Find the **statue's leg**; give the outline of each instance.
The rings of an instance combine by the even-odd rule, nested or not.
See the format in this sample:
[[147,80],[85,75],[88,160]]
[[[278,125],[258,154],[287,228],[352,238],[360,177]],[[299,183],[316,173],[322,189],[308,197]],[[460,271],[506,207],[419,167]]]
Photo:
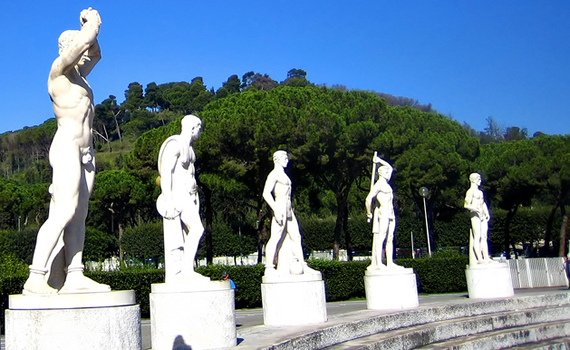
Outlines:
[[274,218],[272,219],[270,237],[266,244],[265,251],[265,265],[266,269],[274,269],[276,266],[276,257],[277,247],[283,236],[285,232],[285,227],[278,224]]
[[387,238],[389,228],[390,221],[389,219],[380,217],[379,225],[379,229],[377,243],[377,247],[378,251],[377,251],[379,266],[381,268],[387,266],[382,262],[382,257],[384,249],[384,244]]
[[291,242],[291,247],[292,257],[297,258],[300,262],[304,262],[304,256],[300,231],[299,227],[298,222],[294,214],[293,214],[291,219],[287,222],[287,234]]
[[480,225],[481,231],[480,238],[480,243],[481,253],[483,260],[487,261],[491,261],[492,259],[489,254],[489,249],[487,239],[488,241],[488,220],[482,220]]
[[480,218],[476,215],[472,215],[471,219],[473,234],[473,252],[475,256],[477,261],[479,262],[482,260],[481,251],[481,222]]
[[85,234],[85,222],[87,215],[90,195],[93,187],[95,173],[93,163],[81,166],[81,175],[77,192],[77,205],[73,216],[64,231],[64,236],[63,236],[67,270],[67,274],[65,283],[59,293],[110,292],[110,287],[104,284],[100,284],[83,275],[84,267],[82,262]]
[[298,222],[295,215],[293,213],[291,220],[288,220],[287,227],[287,234],[290,240],[292,246],[291,248],[293,257],[298,259],[298,261],[302,263],[303,267],[303,274],[311,274],[320,275],[320,272],[316,270],[309,267],[305,261],[303,249],[302,244],[302,239],[300,231]]
[[29,278],[24,285],[24,294],[53,294],[57,291],[49,286],[46,279],[46,274],[48,270],[48,261],[62,233],[73,217],[77,208],[79,193],[79,183],[81,175],[80,153],[78,147],[68,143],[62,144],[54,140],[50,154],[50,163],[53,169],[53,179],[50,188],[51,198],[48,218],[38,232]]
[[184,244],[184,236],[187,234],[183,231],[180,216],[176,216],[175,218],[169,219],[163,218],[163,233],[164,239],[165,263],[165,282],[167,283],[176,281],[182,271],[182,264]]
[[393,219],[389,219],[388,222],[387,234],[386,243],[386,265],[389,267],[401,267],[393,262],[394,246],[394,242],[393,242],[395,227],[395,220]]
[[182,275],[184,278],[209,280],[209,278],[202,276],[194,271],[194,261],[198,249],[199,243],[204,231],[204,227],[199,214],[200,208],[198,192],[188,196],[187,200],[183,199],[184,205],[182,210],[180,216],[185,234],[184,247],[184,251],[182,259]]

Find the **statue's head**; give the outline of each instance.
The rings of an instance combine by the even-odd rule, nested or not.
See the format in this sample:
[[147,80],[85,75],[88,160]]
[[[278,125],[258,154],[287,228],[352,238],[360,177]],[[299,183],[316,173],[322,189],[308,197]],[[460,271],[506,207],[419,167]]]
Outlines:
[[273,155],[273,160],[275,164],[279,164],[280,165],[284,168],[287,167],[288,161],[288,155],[286,151],[282,150],[277,150]]
[[60,35],[58,40],[59,52],[60,54],[64,51],[69,48],[75,39],[79,32],[78,30],[66,30]]
[[383,165],[379,167],[378,171],[379,175],[389,181],[392,175],[393,169],[391,166],[385,165]]
[[193,115],[186,115],[181,122],[181,134],[189,136],[194,141],[199,135],[201,131],[201,120],[197,116]]
[[472,173],[469,175],[469,179],[471,183],[476,183],[474,184],[480,185],[482,179],[480,174],[478,173]]

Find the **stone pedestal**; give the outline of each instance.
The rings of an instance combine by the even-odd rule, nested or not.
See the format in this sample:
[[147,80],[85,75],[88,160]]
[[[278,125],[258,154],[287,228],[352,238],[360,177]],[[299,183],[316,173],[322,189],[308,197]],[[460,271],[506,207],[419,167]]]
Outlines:
[[480,298],[485,299],[506,297],[510,297],[514,295],[513,286],[509,267],[507,263],[493,261],[488,263],[469,265],[466,270],[466,275],[469,298]]
[[102,293],[67,294],[58,294],[46,296],[24,295],[9,295],[9,308],[6,312],[5,337],[6,350],[56,350],[99,349],[103,350],[114,349],[141,350],[141,322],[139,305],[135,305],[135,291],[113,291]]
[[151,319],[151,341],[153,350],[171,349],[175,348],[196,350],[225,348],[237,346],[237,338],[235,318],[235,307],[234,290],[231,289],[229,281],[209,281],[211,282],[187,283],[174,283],[152,284],[150,297]]
[[417,307],[419,304],[416,276],[413,272],[413,268],[391,268],[379,270],[366,271],[364,278],[365,290],[368,309],[381,310],[406,309]]
[[261,286],[263,308],[264,324],[272,326],[295,325],[302,325],[326,322],[327,318],[325,290],[324,282],[320,274],[306,274],[300,275],[279,276],[268,278],[263,276],[263,282]]

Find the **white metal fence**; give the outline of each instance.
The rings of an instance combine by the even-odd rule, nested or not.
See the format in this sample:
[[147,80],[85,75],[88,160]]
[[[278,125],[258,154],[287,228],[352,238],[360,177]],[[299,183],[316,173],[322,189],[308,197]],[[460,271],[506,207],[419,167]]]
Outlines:
[[560,286],[568,286],[569,282],[566,274],[565,267],[564,258],[560,257],[554,258],[536,258],[514,259],[506,260],[509,265],[514,289],[523,288],[555,287]]

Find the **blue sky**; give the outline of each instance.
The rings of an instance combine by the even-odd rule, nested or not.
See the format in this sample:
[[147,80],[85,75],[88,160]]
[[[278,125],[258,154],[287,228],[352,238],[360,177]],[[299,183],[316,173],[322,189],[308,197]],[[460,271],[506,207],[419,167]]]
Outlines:
[[90,6],[100,11],[103,22],[99,37],[103,58],[89,78],[97,104],[112,94],[122,103],[128,84],[135,81],[141,84],[188,81],[200,75],[208,87],[217,89],[233,74],[242,75],[249,71],[270,75],[274,80],[283,81],[291,68],[304,69],[310,82],[329,85],[340,84],[352,89],[372,90],[415,99],[462,123],[467,122],[476,130],[484,130],[487,116],[491,116],[503,126],[527,127],[530,135],[537,131],[553,134],[570,134],[568,103],[570,99],[570,0],[531,1],[396,0],[334,1],[281,0],[261,1],[120,1],[94,0],[89,3],[53,0],[49,2],[7,1],[0,5],[0,48],[0,133],[40,124],[53,116],[46,86],[47,76],[52,62],[57,56],[57,37],[65,29],[79,29],[79,11]]

